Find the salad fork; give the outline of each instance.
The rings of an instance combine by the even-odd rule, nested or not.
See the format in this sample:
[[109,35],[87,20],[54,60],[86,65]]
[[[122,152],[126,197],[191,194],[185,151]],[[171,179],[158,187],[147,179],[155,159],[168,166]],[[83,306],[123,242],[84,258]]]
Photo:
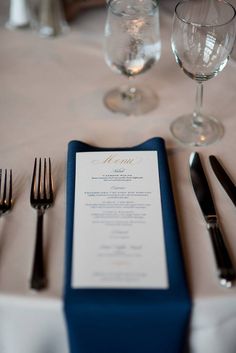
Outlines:
[[[12,171],[10,168],[9,174],[6,168],[5,170],[4,176],[4,178],[2,169],[0,169],[0,216],[11,210],[13,204],[12,195]],[[8,180],[8,173],[9,175],[9,183]],[[3,183],[2,182],[3,179]]]
[[35,158],[32,180],[30,197],[30,201],[31,205],[37,212],[37,219],[36,238],[34,255],[32,273],[30,284],[31,289],[39,290],[45,288],[47,284],[47,282],[44,265],[43,254],[43,218],[46,210],[53,205],[54,199],[53,184],[51,166],[51,161],[49,157],[47,164],[47,158],[44,158],[43,167],[41,158],[39,158],[39,164],[37,158]]

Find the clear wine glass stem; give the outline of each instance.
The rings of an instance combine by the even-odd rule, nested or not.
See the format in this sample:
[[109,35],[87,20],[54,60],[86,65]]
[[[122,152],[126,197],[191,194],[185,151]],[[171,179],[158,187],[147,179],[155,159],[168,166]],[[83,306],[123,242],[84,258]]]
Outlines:
[[128,86],[124,86],[121,90],[122,99],[125,100],[132,102],[136,102],[140,95],[140,93],[138,89],[137,89],[133,83],[134,81],[134,77],[130,76],[128,78],[129,81]]
[[202,121],[201,114],[202,110],[203,94],[203,83],[201,82],[197,82],[197,88],[196,93],[195,106],[193,114],[193,126],[198,127],[202,125]]
[[128,87],[128,88],[122,91],[122,98],[125,99],[129,100],[130,101],[134,101],[136,99],[137,93],[137,89],[134,87]]

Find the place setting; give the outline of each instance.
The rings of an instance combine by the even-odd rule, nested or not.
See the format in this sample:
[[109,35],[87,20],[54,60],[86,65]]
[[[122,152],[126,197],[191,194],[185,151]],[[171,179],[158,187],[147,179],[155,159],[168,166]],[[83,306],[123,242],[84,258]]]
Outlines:
[[[175,111],[175,116],[168,120],[168,127],[136,143],[130,143],[132,136],[121,146],[111,145],[107,147],[106,135],[112,135],[110,129],[104,130],[104,145],[97,143],[85,128],[97,120],[82,124],[81,116],[72,115],[68,121],[75,130],[71,136],[80,136],[66,141],[59,138],[60,123],[52,129],[59,147],[58,152],[50,140],[50,158],[36,157],[32,165],[31,184],[28,201],[32,218],[35,223],[34,245],[32,249],[27,288],[29,297],[40,299],[50,293],[49,267],[45,260],[45,244],[48,234],[48,224],[54,221],[47,210],[58,205],[55,189],[59,177],[53,155],[64,153],[64,204],[57,209],[65,209],[65,221],[60,219],[65,247],[62,254],[57,261],[64,264],[61,299],[69,353],[144,353],[157,353],[161,348],[164,353],[181,353],[188,350],[189,331],[193,329],[192,318],[195,313],[195,297],[190,284],[195,280],[191,276],[181,233],[180,221],[185,223],[187,230],[197,225],[193,232],[197,232],[207,245],[196,266],[207,260],[210,268],[206,269],[212,282],[207,284],[216,294],[231,298],[236,288],[236,269],[234,246],[226,228],[220,201],[225,197],[224,202],[233,211],[236,205],[236,181],[233,168],[224,156],[227,121],[204,112],[203,91],[206,81],[213,81],[216,76],[224,75],[235,42],[236,28],[236,10],[228,1],[182,0],[177,3],[174,10],[169,45],[174,63],[182,76],[196,85],[195,104],[191,113]],[[125,82],[120,85],[115,84],[108,89],[100,82],[104,92],[101,102],[102,108],[92,106],[98,116],[102,111],[112,121],[122,120],[124,127],[131,120],[137,124],[147,118],[144,128],[153,120],[159,118],[159,107],[164,110],[158,90],[144,74],[152,75],[152,70],[161,60],[163,44],[161,26],[163,20],[156,1],[130,0],[109,0],[106,5],[106,15],[104,25],[103,61],[110,75],[114,75],[114,82]],[[10,213],[14,216],[16,202],[14,181],[15,173],[14,165],[9,169],[0,169],[0,221]],[[174,152],[181,162],[177,173],[183,175],[182,181],[170,173],[176,167],[169,164],[176,158],[171,155],[168,144],[169,139],[174,142]],[[59,57],[52,51],[49,58],[61,68],[62,63]],[[54,37],[46,26],[41,31],[41,36],[48,38]],[[172,89],[185,99],[177,81]],[[180,202],[176,196],[181,189],[187,189]],[[178,217],[185,212],[192,218],[182,220]],[[221,96],[215,96],[215,101],[224,100],[223,91]],[[58,254],[52,251],[48,256],[55,258]],[[87,96],[90,92],[86,81],[85,89]],[[190,243],[193,234],[185,234]],[[65,98],[68,109],[74,109]],[[171,96],[169,104],[176,105]],[[115,76],[120,75],[122,79],[116,81]],[[117,132],[113,129],[114,141]]]
[[[164,139],[157,137],[130,148],[99,148],[77,141],[70,142],[68,147],[67,166],[66,278],[64,303],[65,314],[69,329],[70,352],[77,352],[79,347],[85,345],[88,351],[109,352],[133,351],[142,353],[144,343],[148,352],[157,352],[160,346],[167,352],[182,352],[185,344],[185,335],[191,313],[192,303],[185,274],[167,158],[167,152]],[[232,5],[218,1],[207,5],[202,1],[183,1],[176,5],[171,40],[172,49],[177,62],[186,75],[197,82],[196,105],[193,113],[175,120],[170,127],[173,137],[183,145],[193,148],[211,145],[223,137],[223,126],[217,119],[202,114],[203,83],[217,75],[226,65],[235,40],[235,11]],[[159,28],[154,26],[151,30],[153,16],[157,16],[155,5],[148,3],[147,7],[137,7],[137,3],[111,0],[108,5],[108,13],[105,28],[105,57],[108,64],[113,70],[133,79],[135,75],[150,68],[159,56]],[[230,249],[219,225],[218,217],[200,158],[201,152],[193,152],[189,157],[189,174],[196,197],[201,208],[215,257],[215,274],[216,284],[227,290],[233,287],[236,275],[234,263],[231,258]],[[113,89],[104,96],[104,103],[112,112],[121,112],[129,116],[137,116],[156,108],[145,94],[137,89],[132,81],[131,86]],[[178,325],[172,325],[173,344],[166,340],[173,317],[178,321]],[[162,335],[157,335],[153,327],[162,327]],[[90,331],[96,332],[96,339],[89,341]],[[110,342],[105,345],[108,329]],[[90,330],[83,328],[90,321]],[[130,325],[136,327],[132,332],[128,329]],[[115,310],[119,305],[119,319]],[[115,338],[118,332],[120,337],[118,343]],[[103,326],[99,325],[103,316]],[[235,198],[235,186],[232,182],[234,193]],[[93,312],[88,311],[92,305]]]

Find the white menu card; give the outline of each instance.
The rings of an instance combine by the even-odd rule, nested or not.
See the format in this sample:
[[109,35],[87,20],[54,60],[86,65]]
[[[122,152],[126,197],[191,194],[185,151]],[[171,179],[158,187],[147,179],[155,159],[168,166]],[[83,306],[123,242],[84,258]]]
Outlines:
[[147,288],[154,289],[161,288],[168,288],[168,281],[162,215],[157,155],[156,151],[101,151],[97,152],[77,152],[76,157],[76,169],[73,240],[72,259],[72,288]]

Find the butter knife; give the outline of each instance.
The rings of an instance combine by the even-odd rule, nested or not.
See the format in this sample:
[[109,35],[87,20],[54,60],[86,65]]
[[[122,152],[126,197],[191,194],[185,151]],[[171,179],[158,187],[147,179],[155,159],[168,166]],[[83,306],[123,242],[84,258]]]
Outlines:
[[193,187],[202,212],[206,222],[208,231],[211,239],[216,262],[218,276],[221,285],[230,289],[236,277],[236,273],[234,268],[222,234],[221,230],[219,226],[218,219],[212,197],[209,187],[202,165],[199,155],[196,151],[190,155],[190,174]]
[[223,167],[216,157],[213,155],[212,154],[209,158],[211,166],[213,170],[219,181],[230,198],[236,207],[236,187],[235,185]]

